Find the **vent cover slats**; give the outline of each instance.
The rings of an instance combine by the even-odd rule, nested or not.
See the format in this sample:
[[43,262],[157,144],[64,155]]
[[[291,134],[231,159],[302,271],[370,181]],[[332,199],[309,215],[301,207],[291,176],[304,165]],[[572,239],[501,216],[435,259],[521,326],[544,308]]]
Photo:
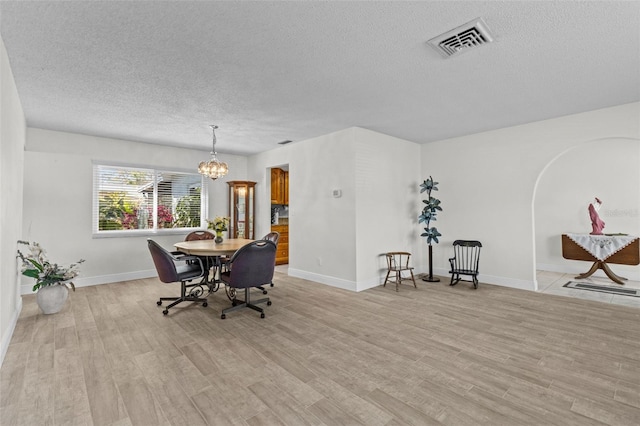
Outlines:
[[477,47],[494,41],[488,30],[487,26],[481,18],[476,19],[432,39],[427,42],[442,55],[447,58],[463,52],[469,49]]

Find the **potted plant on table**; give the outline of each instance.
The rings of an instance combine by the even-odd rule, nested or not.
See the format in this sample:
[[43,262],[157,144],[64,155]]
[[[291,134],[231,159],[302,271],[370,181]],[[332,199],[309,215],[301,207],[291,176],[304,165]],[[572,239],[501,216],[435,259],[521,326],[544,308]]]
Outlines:
[[431,195],[431,191],[437,191],[438,182],[435,182],[431,176],[420,185],[420,193],[427,192],[428,198],[427,200],[423,200],[424,206],[422,212],[419,217],[419,223],[427,223],[421,236],[427,238],[427,242],[429,246],[428,256],[429,264],[429,273],[428,277],[423,277],[422,280],[430,282],[437,282],[441,280],[437,277],[433,277],[432,262],[432,242],[439,243],[438,239],[441,235],[436,227],[430,227],[430,222],[436,220],[437,214],[438,211],[442,211],[440,204],[440,200]]
[[18,244],[27,246],[29,251],[26,255],[17,249],[18,256],[22,262],[22,266],[21,271],[23,275],[36,279],[36,282],[32,289],[36,293],[36,302],[45,315],[59,312],[64,306],[68,297],[68,287],[75,291],[75,285],[71,280],[79,275],[78,265],[85,261],[82,259],[65,267],[49,261],[43,248],[36,242],[18,241]]
[[223,217],[217,216],[213,220],[207,219],[208,225],[208,229],[212,229],[216,234],[215,243],[219,244],[223,242],[222,233],[228,230],[229,221],[229,217]]

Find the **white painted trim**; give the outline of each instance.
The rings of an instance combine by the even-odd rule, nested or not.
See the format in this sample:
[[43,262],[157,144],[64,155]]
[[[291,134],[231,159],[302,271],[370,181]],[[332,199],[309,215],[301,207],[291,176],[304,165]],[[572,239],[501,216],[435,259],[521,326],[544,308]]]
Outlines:
[[363,281],[358,281],[356,284],[356,291],[358,292],[370,289],[382,285],[384,281],[381,281],[379,276],[376,276]]
[[304,279],[326,285],[352,291],[356,291],[357,286],[356,282],[323,275],[300,270],[289,268],[288,275],[294,277]]
[[[288,275],[294,277],[308,280],[338,288],[358,292],[373,288],[382,284],[377,276],[364,281],[356,282],[310,272],[289,268]],[[83,287],[110,283],[149,278],[157,276],[156,270],[143,270],[117,274],[74,279],[74,283],[76,287]],[[479,281],[489,284],[493,284],[502,286],[527,290],[536,291],[537,285],[535,281],[520,280],[507,277],[484,275],[480,274],[478,277]],[[434,274],[446,278],[449,274],[448,270],[443,268],[434,268]],[[21,295],[32,294],[31,286],[27,284],[21,284]],[[415,273],[416,277],[420,273]]]
[[[82,278],[78,278],[73,280],[75,287],[84,287],[96,285],[112,283],[154,277],[158,275],[154,268],[153,270],[136,271],[116,274]],[[32,284],[22,284],[20,287],[21,295],[32,294]]]
[[9,325],[4,336],[2,336],[2,340],[0,343],[0,367],[2,366],[5,356],[8,350],[9,345],[17,324],[18,319],[22,309],[22,300],[21,296],[18,300],[16,309],[12,317]]
[[[523,280],[507,277],[478,274],[478,282],[489,284],[531,291],[537,291],[537,281],[533,280]],[[446,277],[450,276],[448,269],[440,268],[434,268],[434,275],[437,275],[441,277]]]

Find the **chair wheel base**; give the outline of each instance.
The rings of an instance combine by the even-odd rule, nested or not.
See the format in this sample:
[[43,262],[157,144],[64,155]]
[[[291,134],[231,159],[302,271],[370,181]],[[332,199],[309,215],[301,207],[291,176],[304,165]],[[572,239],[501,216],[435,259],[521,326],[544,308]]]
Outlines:
[[226,319],[226,315],[224,314],[222,314],[221,317],[221,319],[224,319],[222,320]]
[[269,301],[267,301],[267,305],[270,306],[272,305],[272,303],[269,299]]
[[163,315],[167,315],[168,314],[168,310],[166,309],[164,310],[163,311]]
[[207,305],[209,304],[205,301],[206,302],[203,302],[202,306],[205,307],[209,306]]
[[268,293],[267,290],[263,290],[262,294],[263,292],[263,295],[266,295]]
[[260,316],[260,318],[265,318],[265,314],[263,313],[261,313]]
[[157,302],[157,306],[161,306],[162,305],[162,301],[160,300],[158,301]]

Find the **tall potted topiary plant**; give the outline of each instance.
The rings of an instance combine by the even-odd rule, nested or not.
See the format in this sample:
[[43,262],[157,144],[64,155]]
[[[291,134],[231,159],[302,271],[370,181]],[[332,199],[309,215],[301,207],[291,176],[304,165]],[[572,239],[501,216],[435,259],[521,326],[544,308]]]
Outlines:
[[437,191],[438,182],[435,182],[431,176],[420,185],[420,193],[427,192],[428,199],[423,200],[424,206],[422,212],[419,217],[419,224],[424,222],[426,227],[421,235],[422,237],[426,237],[428,245],[429,274],[428,277],[423,277],[422,280],[430,282],[437,282],[441,280],[437,277],[433,277],[432,260],[432,242],[439,243],[438,239],[441,235],[438,231],[436,227],[430,227],[430,222],[436,220],[437,214],[438,211],[442,211],[440,204],[440,200],[431,195],[431,191]]

